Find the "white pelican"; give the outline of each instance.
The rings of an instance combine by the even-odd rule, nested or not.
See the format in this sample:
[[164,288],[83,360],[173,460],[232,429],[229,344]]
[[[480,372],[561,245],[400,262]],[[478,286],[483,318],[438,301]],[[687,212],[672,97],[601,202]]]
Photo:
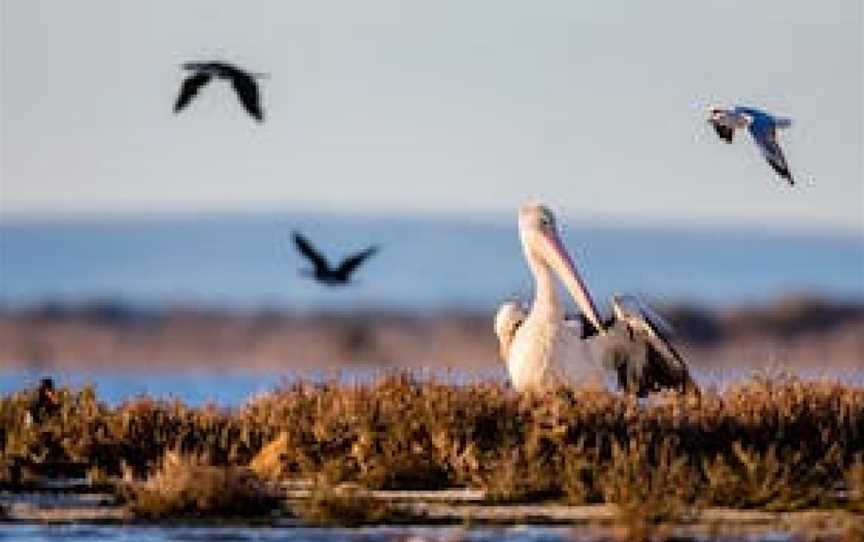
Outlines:
[[[674,387],[684,391],[696,389],[683,360],[668,340],[668,324],[631,296],[612,296],[613,316],[603,321],[589,292],[559,237],[553,214],[543,204],[529,203],[519,209],[519,231],[524,255],[535,278],[535,298],[528,313],[516,302],[505,302],[497,312],[494,325],[502,357],[505,362],[514,388],[520,390],[565,384],[593,387],[604,386],[607,379],[606,369],[612,369],[624,389],[642,396],[660,387]],[[580,319],[567,319],[557,293],[554,273],[559,277],[581,311]]]
[[778,175],[787,181],[790,185],[794,185],[794,180],[783,152],[777,140],[778,129],[785,129],[791,127],[791,119],[777,117],[755,108],[738,106],[730,109],[715,106],[710,108],[708,122],[712,124],[718,136],[723,140],[732,144],[735,130],[746,128],[759,148],[763,156]]

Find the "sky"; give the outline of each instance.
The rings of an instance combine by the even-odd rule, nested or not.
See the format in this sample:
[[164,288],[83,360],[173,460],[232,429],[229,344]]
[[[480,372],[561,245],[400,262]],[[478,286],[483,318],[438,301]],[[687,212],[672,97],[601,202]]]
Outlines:
[[[536,197],[581,220],[628,224],[683,222],[729,226],[771,224],[779,228],[864,232],[864,37],[861,1],[809,2],[731,0],[722,2],[512,1],[495,0],[258,2],[72,0],[3,0],[0,4],[2,59],[0,100],[0,220],[271,211],[454,217],[465,220],[512,216],[520,202]],[[800,186],[785,187],[742,133],[731,146],[719,141],[705,121],[705,107],[713,102],[752,104],[795,120],[781,140]],[[227,84],[210,84],[180,116],[170,109],[183,76],[180,62],[220,58],[269,75],[261,86],[267,121],[259,126],[244,114]]]

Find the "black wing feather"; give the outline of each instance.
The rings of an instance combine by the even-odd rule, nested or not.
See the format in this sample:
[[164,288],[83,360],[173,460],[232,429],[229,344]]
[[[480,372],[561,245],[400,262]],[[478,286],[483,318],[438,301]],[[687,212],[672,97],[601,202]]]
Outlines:
[[263,122],[264,117],[259,98],[258,86],[253,76],[241,71],[236,71],[232,77],[232,84],[237,94],[240,101],[246,110],[253,118],[259,122]]
[[613,341],[606,355],[606,365],[617,372],[620,386],[640,396],[664,388],[673,388],[684,392],[695,391],[698,395],[698,388],[690,375],[687,364],[672,344],[670,333],[661,317],[648,307],[634,299],[623,297],[613,301],[616,317],[610,330]]
[[174,106],[174,112],[177,113],[187,106],[196,95],[201,87],[205,86],[211,79],[211,74],[203,72],[198,72],[185,79],[181,87],[181,89]]
[[734,129],[716,122],[713,124],[715,131],[720,138],[728,143],[732,143],[734,135]]
[[379,247],[373,246],[367,249],[344,259],[337,270],[337,274],[347,277],[365,260],[377,252]]
[[776,140],[776,132],[772,132],[769,137],[767,137],[762,146],[763,154],[769,164],[775,172],[792,185],[794,185],[794,181],[784,154],[780,146]]
[[300,253],[310,260],[316,269],[328,272],[331,270],[327,261],[311,244],[308,240],[304,238],[301,234],[294,232],[292,236],[295,244]]

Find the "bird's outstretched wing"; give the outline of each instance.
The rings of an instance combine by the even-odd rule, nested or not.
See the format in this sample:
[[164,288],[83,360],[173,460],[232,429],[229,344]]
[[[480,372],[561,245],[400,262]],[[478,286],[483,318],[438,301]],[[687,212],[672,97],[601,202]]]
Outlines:
[[654,310],[635,296],[629,295],[617,295],[612,298],[613,311],[617,320],[624,322],[631,329],[635,332],[640,332],[650,339],[656,348],[673,359],[677,360],[681,365],[685,362],[671,344],[671,339],[674,333],[671,325]]
[[336,273],[347,278],[363,261],[377,252],[379,247],[373,246],[356,254],[350,256],[344,259],[337,270]]
[[259,122],[263,122],[264,118],[263,111],[260,103],[259,96],[258,86],[253,76],[237,69],[232,75],[232,84],[237,94],[240,101],[246,110],[253,118]]
[[212,78],[210,74],[205,72],[197,72],[184,80],[181,89],[174,106],[174,112],[176,113],[180,111],[188,105],[202,87],[206,85]]
[[763,155],[773,170],[791,185],[794,185],[794,180],[783,152],[776,139],[776,132],[772,131],[770,135],[767,136],[762,140],[757,141]]
[[292,237],[295,244],[299,252],[312,262],[315,268],[325,271],[329,271],[329,265],[326,259],[312,246],[310,242],[297,232],[293,232]]
[[712,122],[713,126],[717,134],[720,138],[728,143],[732,143],[734,135],[734,128],[732,128],[716,122]]
[[618,373],[622,386],[644,396],[649,391],[669,387],[683,391],[698,390],[690,375],[686,362],[671,343],[672,328],[665,320],[649,307],[633,296],[614,296],[612,302],[614,316],[614,325],[619,328],[623,326],[629,336],[629,344],[619,348],[612,348],[613,355],[610,361]]
[[777,131],[775,126],[770,123],[770,120],[763,120],[751,123],[749,129],[750,133],[761,152],[763,156],[778,175],[787,181],[790,185],[794,185],[794,180],[791,173],[783,152],[777,140]]

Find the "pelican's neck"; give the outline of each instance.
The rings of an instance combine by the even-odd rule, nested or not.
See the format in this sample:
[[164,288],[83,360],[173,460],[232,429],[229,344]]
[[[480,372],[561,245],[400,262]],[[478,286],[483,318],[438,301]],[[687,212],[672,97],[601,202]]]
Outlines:
[[551,268],[544,262],[532,255],[528,258],[531,269],[535,279],[535,292],[534,301],[531,310],[531,316],[549,321],[557,321],[563,318],[563,310],[558,295],[554,275]]

